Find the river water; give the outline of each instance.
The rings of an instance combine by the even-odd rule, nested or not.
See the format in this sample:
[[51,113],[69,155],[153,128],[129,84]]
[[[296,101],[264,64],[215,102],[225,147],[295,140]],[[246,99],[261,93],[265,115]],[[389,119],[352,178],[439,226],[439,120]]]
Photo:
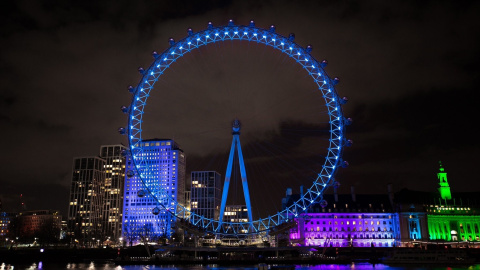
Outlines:
[[[257,266],[222,267],[214,265],[184,266],[179,267],[171,266],[138,265],[126,266],[117,266],[113,264],[96,264],[92,263],[68,264],[64,264],[44,263],[40,262],[26,265],[15,264],[17,265],[0,264],[0,270],[26,270],[43,269],[48,270],[71,269],[76,269],[81,270],[85,269],[94,270],[257,270]],[[480,270],[480,264],[467,267],[442,267],[436,266],[432,267],[422,266],[406,266],[402,267],[396,266],[394,267],[381,264],[374,265],[367,263],[351,263],[353,264],[341,265],[334,264],[328,265],[317,265],[313,266],[303,265],[299,265],[295,266],[295,270],[411,270],[415,269],[436,270],[454,270],[458,269],[467,270]],[[291,268],[277,268],[280,270],[284,269],[286,270]]]

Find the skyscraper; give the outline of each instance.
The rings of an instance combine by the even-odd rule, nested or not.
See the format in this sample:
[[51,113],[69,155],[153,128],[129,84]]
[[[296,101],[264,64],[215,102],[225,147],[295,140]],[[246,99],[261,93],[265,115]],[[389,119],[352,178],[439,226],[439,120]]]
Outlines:
[[[163,209],[160,204],[165,205],[168,201],[160,199],[160,203],[150,195],[143,185],[142,180],[137,173],[129,178],[128,173],[125,179],[124,201],[123,214],[123,236],[126,241],[131,244],[147,240],[153,240],[160,237],[168,237],[172,234],[172,230],[176,219]],[[165,139],[153,139],[140,142],[138,146],[143,148],[143,155],[152,173],[147,175],[143,180],[149,183],[149,185],[161,188],[167,191],[167,194],[174,199],[180,204],[185,206],[185,167],[186,159],[183,152],[173,140]],[[127,171],[136,171],[133,162],[129,156],[127,159]],[[151,211],[157,206],[161,211],[156,215]]]
[[105,160],[105,180],[101,187],[103,195],[101,219],[102,229],[102,234],[107,237],[111,237],[116,242],[121,235],[121,228],[123,204],[124,183],[125,175],[125,158],[122,154],[122,151],[127,149],[124,145],[119,144],[117,145],[103,145],[100,149],[100,157]]
[[101,223],[102,195],[101,187],[105,180],[105,160],[99,157],[80,157],[74,159],[73,166],[72,181],[70,191],[70,197],[68,215],[68,224],[69,234],[82,241],[84,244],[92,241],[92,238],[101,236]]
[[197,214],[207,218],[218,220],[220,212],[221,196],[221,182],[220,180],[221,176],[218,172],[212,171],[191,171],[191,211]]

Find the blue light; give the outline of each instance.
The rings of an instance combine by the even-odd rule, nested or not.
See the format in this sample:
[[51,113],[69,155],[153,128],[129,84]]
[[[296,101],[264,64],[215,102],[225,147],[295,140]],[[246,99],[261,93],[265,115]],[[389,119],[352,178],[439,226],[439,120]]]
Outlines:
[[[146,89],[139,90],[131,103],[130,117],[131,125],[126,125],[129,127],[128,134],[132,134],[129,141],[130,149],[139,149],[135,145],[141,141],[142,130],[141,126],[143,122],[141,119],[148,97],[147,93],[157,81],[159,76],[164,75],[164,69],[168,68],[170,63],[183,56],[182,52],[192,50],[216,41],[223,41],[236,39],[250,41],[254,40],[258,43],[266,45],[279,50],[295,60],[301,65],[319,86],[319,90],[323,91],[323,95],[329,115],[336,120],[329,123],[332,135],[325,162],[312,187],[318,191],[308,191],[308,199],[304,196],[285,212],[280,212],[271,217],[252,222],[245,227],[251,232],[262,230],[268,224],[281,224],[280,219],[286,214],[293,214],[302,208],[308,209],[307,202],[314,203],[313,197],[322,195],[323,189],[317,185],[329,186],[330,180],[325,177],[331,178],[338,167],[331,164],[334,156],[336,161],[341,159],[340,151],[344,142],[336,142],[333,138],[341,140],[342,136],[334,137],[343,132],[343,114],[337,105],[335,89],[327,89],[335,84],[327,75],[323,75],[321,71],[326,66],[326,62],[321,64],[308,54],[301,60],[304,52],[308,53],[308,49],[303,49],[294,42],[294,35],[289,35],[288,42],[283,42],[288,39],[278,34],[274,31],[257,28],[251,24],[248,29],[244,26],[234,26],[232,21],[229,25],[215,28],[209,22],[208,30],[195,33],[189,31],[187,39],[182,42],[173,43],[163,54],[170,53],[175,56],[169,59],[165,57],[162,61],[170,61],[155,65],[158,70],[152,69],[148,81],[144,78],[139,85],[145,85]],[[193,215],[187,218],[191,222],[203,227],[208,231],[222,234],[226,233],[225,227],[221,228],[215,225],[219,221],[206,219],[203,217]],[[172,198],[164,186],[165,190],[160,187],[151,189],[151,193],[156,198]],[[136,165],[140,176],[142,170],[148,171],[146,164],[150,158],[145,155],[136,156],[143,160]],[[188,211],[180,205],[170,201],[176,216],[179,210],[184,218]],[[225,32],[225,38],[211,38],[210,33],[219,36],[219,31]],[[150,180],[146,179],[147,188],[152,185]],[[160,175],[163,180],[167,175]],[[297,53],[292,52],[295,46]],[[325,79],[320,81],[320,75]],[[186,48],[181,45],[188,44]],[[244,35],[238,36],[239,32]],[[196,43],[191,40],[197,39]],[[278,38],[279,43],[275,43]],[[315,66],[319,66],[318,71]],[[151,175],[146,172],[146,176]],[[180,52],[176,53],[177,48]],[[136,104],[140,105],[137,109]]]

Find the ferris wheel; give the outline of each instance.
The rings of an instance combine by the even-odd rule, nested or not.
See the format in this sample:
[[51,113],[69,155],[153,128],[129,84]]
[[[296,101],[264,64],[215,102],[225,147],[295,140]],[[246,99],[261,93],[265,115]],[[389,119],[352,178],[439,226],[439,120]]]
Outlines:
[[[206,30],[195,32],[188,28],[188,36],[177,42],[173,38],[169,40],[170,47],[162,53],[153,52],[154,62],[146,69],[139,68],[142,78],[136,87],[129,87],[129,91],[133,96],[129,107],[123,106],[122,111],[128,115],[128,125],[119,129],[119,133],[127,135],[129,146],[129,154],[134,164],[134,169],[127,172],[127,177],[138,176],[143,181],[144,188],[138,196],[150,195],[159,202],[161,207],[183,221],[201,228],[205,231],[217,234],[231,234],[231,227],[238,228],[235,234],[254,234],[275,228],[291,220],[307,210],[314,202],[326,207],[327,202],[323,198],[324,191],[335,182],[334,175],[339,167],[345,167],[349,164],[342,159],[342,153],[345,146],[350,146],[352,141],[345,139],[345,126],[351,124],[351,119],[343,116],[342,105],[346,103],[348,99],[339,97],[334,87],[340,81],[336,78],[332,79],[325,73],[326,61],[319,62],[311,56],[312,47],[310,45],[305,48],[294,42],[295,37],[293,33],[286,37],[277,33],[274,24],[268,30],[256,27],[254,21],[250,21],[249,25],[236,25],[231,19],[226,26],[215,27],[210,21]],[[144,114],[150,92],[163,73],[182,57],[192,51],[208,44],[226,41],[247,41],[265,45],[274,49],[294,60],[296,64],[304,69],[318,88],[319,94],[323,97],[324,105],[327,110],[329,131],[328,146],[324,155],[324,161],[309,188],[301,194],[300,198],[275,214],[255,220],[250,219],[246,222],[232,222],[210,219],[192,212],[173,198],[160,186],[143,180],[153,174],[143,148],[139,146],[142,141],[142,126],[144,122]],[[154,214],[160,212],[159,206],[151,210]]]

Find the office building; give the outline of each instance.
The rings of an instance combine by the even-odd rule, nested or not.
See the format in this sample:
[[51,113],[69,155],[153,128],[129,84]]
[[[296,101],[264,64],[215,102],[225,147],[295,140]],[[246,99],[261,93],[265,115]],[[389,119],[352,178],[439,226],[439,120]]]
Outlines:
[[[169,199],[159,198],[160,202],[153,198],[145,188],[141,178],[137,174],[129,176],[128,172],[125,179],[123,215],[123,234],[124,240],[129,244],[134,244],[145,241],[155,241],[159,238],[164,237],[171,237],[175,224],[175,217],[165,211],[161,204],[166,205]],[[143,181],[147,182],[149,186],[156,188],[161,188],[166,191],[168,196],[177,201],[181,205],[185,206],[185,169],[186,159],[183,151],[173,140],[165,139],[152,139],[139,142],[138,147],[143,147],[143,155],[152,173],[147,175]],[[133,163],[129,156],[127,158],[127,167],[126,171],[136,171]],[[152,210],[157,207],[160,209],[159,213],[154,214]]]
[[93,238],[97,238],[102,236],[101,226],[102,204],[103,193],[101,188],[105,180],[105,160],[99,157],[81,157],[74,158],[73,165],[72,181],[70,189],[70,195],[67,224],[68,223],[69,236],[70,235],[84,244],[92,241]]
[[218,220],[220,212],[221,196],[221,176],[218,172],[212,171],[191,171],[191,191],[190,195],[191,207],[191,211],[206,218]]
[[101,186],[101,191],[103,194],[101,221],[102,233],[105,237],[111,237],[112,240],[116,241],[121,237],[123,204],[125,169],[125,156],[126,147],[120,144],[118,145],[103,145],[100,149],[100,157],[105,160],[104,171],[105,169],[105,180]]

